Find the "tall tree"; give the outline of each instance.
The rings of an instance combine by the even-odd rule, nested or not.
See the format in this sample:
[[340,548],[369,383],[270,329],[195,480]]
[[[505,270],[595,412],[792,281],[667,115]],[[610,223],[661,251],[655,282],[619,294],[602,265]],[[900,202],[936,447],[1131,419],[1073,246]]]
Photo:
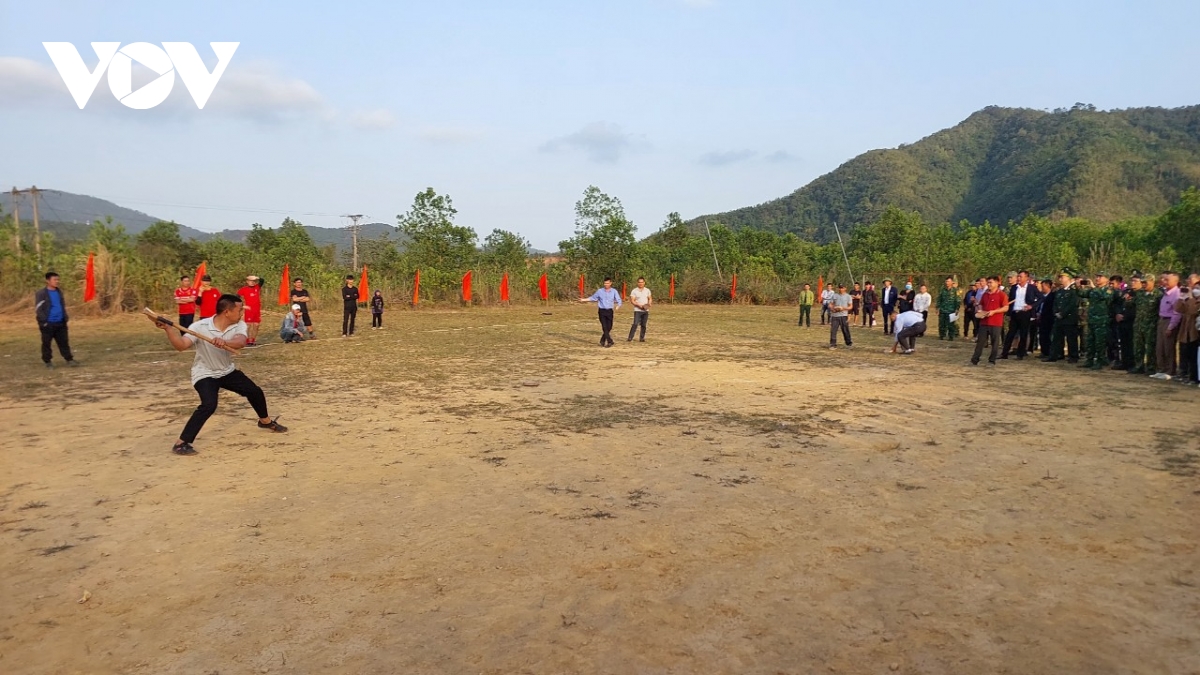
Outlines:
[[594,186],[588,186],[582,199],[576,203],[575,236],[559,243],[560,250],[573,267],[592,275],[619,278],[629,275],[637,251],[636,226],[627,218],[619,200],[604,193]]

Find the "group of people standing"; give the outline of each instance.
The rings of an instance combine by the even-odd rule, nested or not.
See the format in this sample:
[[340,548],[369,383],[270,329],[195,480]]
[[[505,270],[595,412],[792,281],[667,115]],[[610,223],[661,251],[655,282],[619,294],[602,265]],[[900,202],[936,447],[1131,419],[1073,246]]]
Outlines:
[[[893,285],[891,278],[884,280],[878,291],[872,282],[855,283],[850,290],[843,283],[835,288],[832,284],[820,293],[820,326],[830,324],[830,347],[835,348],[837,335],[840,331],[846,347],[853,347],[849,326],[861,317],[861,327],[872,327],[876,325],[875,313],[882,311],[883,334],[896,335],[899,330],[909,330],[902,343],[897,336],[897,343],[907,355],[913,353],[916,344],[907,342],[924,334],[933,300],[924,284],[917,290],[910,281],[902,291]],[[800,314],[798,324],[803,327],[811,327],[812,308],[818,299],[812,290],[811,284],[805,284],[799,295]],[[917,315],[905,318],[903,326],[897,327],[896,322],[910,312]],[[920,323],[919,334],[916,327]]]

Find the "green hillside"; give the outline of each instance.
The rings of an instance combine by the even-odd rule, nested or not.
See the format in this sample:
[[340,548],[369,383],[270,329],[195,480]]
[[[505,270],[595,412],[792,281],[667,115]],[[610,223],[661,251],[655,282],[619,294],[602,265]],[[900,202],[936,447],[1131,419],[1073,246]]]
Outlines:
[[958,125],[896,149],[868,151],[785,197],[756,206],[692,219],[691,224],[721,222],[736,229],[746,227],[796,235],[824,243],[834,238],[833,222],[844,230],[876,220],[889,205],[920,213],[928,221],[1006,222],[1032,213],[1053,217],[1081,217],[1102,221],[1160,214],[1173,204],[1185,188],[1200,184],[1200,105],[1173,109],[1145,108],[1104,112],[1080,104],[1069,110],[1045,111],[991,107],[978,111]]

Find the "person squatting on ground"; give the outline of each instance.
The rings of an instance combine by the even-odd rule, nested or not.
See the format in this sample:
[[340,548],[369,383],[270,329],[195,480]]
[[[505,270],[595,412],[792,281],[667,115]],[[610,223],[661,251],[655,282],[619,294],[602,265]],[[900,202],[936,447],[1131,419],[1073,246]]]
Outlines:
[[853,303],[852,297],[846,291],[846,286],[842,284],[838,286],[838,291],[830,301],[831,318],[830,323],[830,349],[836,348],[837,334],[840,329],[847,349],[853,347],[849,325],[849,313]]
[[41,351],[42,359],[47,369],[53,369],[51,342],[57,344],[59,353],[69,366],[78,366],[70,349],[67,324],[68,317],[64,295],[59,287],[60,277],[56,272],[48,271],[45,275],[46,285],[35,293],[35,317],[39,327],[41,338]]
[[293,304],[300,304],[303,324],[308,334],[309,339],[315,338],[315,333],[309,312],[309,308],[308,304],[311,300],[309,293],[304,287],[304,282],[302,278],[298,278],[293,281],[293,287],[290,293],[290,298]]
[[292,304],[290,310],[285,316],[282,323],[280,331],[280,338],[285,343],[303,342],[305,338],[305,328],[303,324],[302,310],[300,304]]
[[223,347],[239,349],[245,346],[247,331],[243,320],[243,302],[238,295],[225,294],[218,299],[214,316],[195,322],[190,329],[211,339],[212,344],[173,329],[168,325],[149,318],[158,327],[162,329],[168,340],[177,351],[183,351],[195,346],[196,354],[191,373],[191,381],[200,398],[200,404],[190,417],[172,451],[181,455],[192,455],[196,453],[192,445],[205,423],[217,409],[219,390],[225,389],[246,397],[258,416],[258,428],[278,432],[285,432],[286,428],[270,417],[264,392],[251,379],[235,367],[230,354]]
[[812,307],[815,301],[815,295],[811,289],[811,284],[804,284],[803,289],[800,291],[798,299],[799,303],[799,317],[798,326],[811,327],[811,313]]
[[915,352],[915,339],[924,336],[927,329],[926,317],[921,312],[914,310],[901,313],[894,319],[895,335],[895,342],[891,350],[894,355],[898,349],[903,350],[902,354],[911,354]]
[[354,286],[355,280],[353,275],[346,275],[344,284],[341,290],[341,294],[343,301],[342,337],[345,338],[352,336],[355,330],[355,323],[358,306],[359,290]]
[[380,290],[375,290],[370,304],[372,317],[372,329],[382,329],[382,323],[384,307],[384,299]]
[[646,286],[645,277],[639,277],[637,281],[637,287],[630,292],[630,300],[633,307],[633,321],[627,341],[631,342],[634,338],[635,332],[640,326],[640,334],[639,341],[644,342],[645,338],[649,312],[652,301],[652,293]]
[[248,333],[247,346],[251,347],[255,346],[261,322],[261,283],[259,277],[252,275],[247,275],[245,285],[236,292],[243,299],[244,307],[244,316],[243,320],[246,324]]
[[189,327],[194,320],[198,296],[198,292],[192,285],[192,278],[188,276],[181,276],[178,288],[173,291],[178,313],[178,325],[185,328]]
[[995,366],[998,355],[1002,335],[1004,315],[1009,305],[1007,295],[999,289],[1000,285],[1000,280],[998,276],[993,276],[986,279],[987,289],[978,300],[976,315],[980,322],[980,326],[977,333],[975,350],[970,363],[974,366],[978,366],[985,344],[991,343],[988,361],[989,366]]
[[623,304],[619,292],[612,288],[613,283],[611,277],[605,277],[603,287],[596,290],[591,297],[580,298],[580,302],[596,302],[598,307],[598,316],[602,331],[600,342],[601,347],[611,347],[614,343],[611,337],[611,331],[613,324],[614,310]]
[[950,318],[959,311],[960,301],[958,290],[955,286],[953,276],[948,276],[944,281],[944,286],[939,291],[936,303],[938,314],[938,326],[939,340],[946,340],[953,341],[958,335],[959,325],[958,316],[954,316],[955,321]]

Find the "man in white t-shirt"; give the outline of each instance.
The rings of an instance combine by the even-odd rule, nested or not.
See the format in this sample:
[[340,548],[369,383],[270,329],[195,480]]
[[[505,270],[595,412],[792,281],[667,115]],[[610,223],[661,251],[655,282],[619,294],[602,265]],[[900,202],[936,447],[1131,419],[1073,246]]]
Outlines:
[[822,306],[820,320],[820,325],[826,325],[826,319],[832,315],[831,307],[831,303],[836,293],[832,284],[821,291],[820,298]]
[[922,314],[922,320],[927,322],[928,316],[928,311],[932,303],[932,298],[926,285],[923,284],[919,286],[919,291],[914,297],[912,310]]
[[639,277],[637,281],[637,287],[630,292],[630,301],[633,305],[633,323],[629,332],[628,341],[633,341],[634,336],[640,324],[640,336],[639,341],[644,342],[649,312],[652,301],[652,293],[646,286],[645,277]]
[[191,380],[200,397],[200,404],[193,413],[171,451],[181,455],[192,455],[197,453],[191,445],[205,423],[217,408],[219,389],[226,389],[247,398],[258,416],[258,428],[283,433],[287,429],[269,416],[264,392],[252,380],[234,366],[231,354],[222,347],[241,349],[247,343],[247,325],[242,321],[243,303],[241,296],[226,294],[217,299],[216,314],[191,324],[190,330],[210,338],[211,344],[191,335],[172,330],[170,326],[152,319],[159,328],[163,329],[168,340],[178,352],[196,346],[196,354],[191,373]]

